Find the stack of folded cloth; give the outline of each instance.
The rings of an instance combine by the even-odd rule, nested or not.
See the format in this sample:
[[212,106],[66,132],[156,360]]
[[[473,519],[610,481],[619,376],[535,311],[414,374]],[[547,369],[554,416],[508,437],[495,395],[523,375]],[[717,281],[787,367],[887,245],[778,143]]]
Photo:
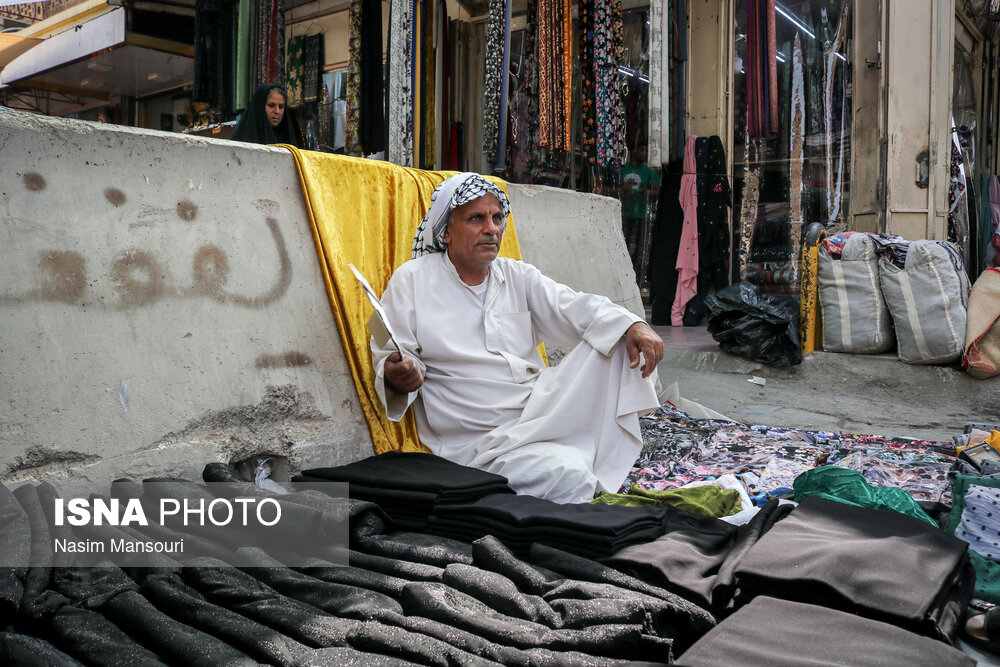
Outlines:
[[350,498],[376,503],[387,513],[398,530],[420,531],[425,527],[429,516],[435,513],[441,505],[456,503],[470,503],[489,495],[509,495],[514,493],[502,476],[458,464],[432,454],[390,452],[341,466],[306,470],[292,478],[300,487],[303,483],[338,482],[349,484]]
[[490,495],[473,502],[438,505],[426,528],[427,533],[471,542],[486,535],[493,535],[517,554],[525,557],[533,543],[539,543],[592,559],[607,558],[625,547],[654,540],[663,534],[665,517],[670,511],[669,507],[636,507],[596,504],[560,504],[531,496]]

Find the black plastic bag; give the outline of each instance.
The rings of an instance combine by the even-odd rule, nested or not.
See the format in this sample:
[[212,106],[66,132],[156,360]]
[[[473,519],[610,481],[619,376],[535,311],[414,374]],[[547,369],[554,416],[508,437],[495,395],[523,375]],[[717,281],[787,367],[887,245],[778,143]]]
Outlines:
[[798,303],[792,299],[775,297],[761,293],[757,285],[743,281],[729,286],[706,298],[705,303],[708,314],[708,330],[724,351],[739,355],[770,366],[788,366],[801,363],[802,359],[797,325],[798,317]]

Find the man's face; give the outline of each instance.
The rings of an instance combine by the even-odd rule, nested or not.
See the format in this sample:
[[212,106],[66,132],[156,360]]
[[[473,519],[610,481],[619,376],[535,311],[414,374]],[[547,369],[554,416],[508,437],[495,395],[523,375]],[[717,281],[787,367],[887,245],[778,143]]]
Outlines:
[[448,246],[448,254],[453,264],[460,270],[479,272],[486,268],[497,257],[504,230],[504,218],[500,204],[495,195],[489,194],[454,209],[451,213],[451,220],[443,237]]

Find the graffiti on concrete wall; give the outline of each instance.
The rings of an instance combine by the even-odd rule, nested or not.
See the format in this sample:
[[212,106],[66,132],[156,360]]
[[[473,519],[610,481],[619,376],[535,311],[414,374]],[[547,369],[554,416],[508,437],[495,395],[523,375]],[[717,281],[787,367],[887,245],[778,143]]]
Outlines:
[[[139,248],[129,248],[112,256],[110,267],[111,284],[118,296],[118,307],[133,308],[154,303],[164,298],[191,297],[211,299],[219,303],[257,309],[269,305],[283,296],[291,283],[292,267],[283,235],[275,217],[264,217],[280,261],[278,272],[268,291],[252,297],[229,289],[229,258],[223,249],[213,244],[202,245],[195,253],[191,267],[191,281],[189,285],[173,285],[168,282],[164,263],[152,252]],[[0,292],[0,305],[36,302],[59,302],[84,305],[88,283],[87,261],[81,253],[49,248],[39,254],[37,288],[17,294]],[[176,204],[176,215],[186,222],[194,221],[198,214],[198,205],[186,200]],[[21,179],[26,190],[37,192],[45,189],[46,181],[40,174],[28,172]],[[126,194],[115,188],[107,188],[103,195],[112,206],[120,207],[127,201]]]

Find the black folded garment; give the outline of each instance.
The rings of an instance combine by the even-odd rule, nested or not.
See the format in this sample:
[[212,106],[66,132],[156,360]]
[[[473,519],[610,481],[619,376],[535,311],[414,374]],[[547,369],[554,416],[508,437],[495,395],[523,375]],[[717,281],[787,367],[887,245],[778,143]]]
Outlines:
[[679,667],[712,667],[728,664],[769,667],[775,665],[841,665],[848,667],[859,665],[898,665],[936,667],[972,667],[977,663],[973,658],[942,642],[917,635],[892,625],[824,607],[764,597],[760,597],[715,627],[682,654],[675,664]]
[[526,555],[533,544],[543,544],[593,559],[607,558],[627,547],[652,541],[658,538],[662,532],[659,526],[639,529],[619,537],[614,537],[583,534],[558,527],[534,527],[523,529],[507,526],[483,518],[477,523],[434,518],[426,530],[431,535],[471,542],[491,534],[521,556]]
[[663,521],[670,507],[634,507],[582,504],[561,504],[530,496],[491,495],[473,502],[438,506],[425,529],[428,533],[468,541],[472,541],[491,534],[519,555],[526,555],[532,544],[544,544],[592,559],[606,558],[629,546],[654,540],[663,534]]
[[892,623],[921,634],[950,641],[956,631],[962,614],[972,597],[974,580],[965,542],[924,521],[897,512],[865,508],[808,496],[785,518],[777,522],[746,554],[735,573],[738,606],[760,595],[825,606]]
[[669,513],[664,535],[654,541],[628,547],[601,562],[673,592],[703,607],[720,613],[732,604],[733,588],[733,574],[747,552],[775,521],[787,515],[792,508],[791,504],[779,505],[778,500],[772,500],[744,525],[734,526],[718,518],[696,514],[675,508]]
[[650,527],[661,527],[670,507],[636,507],[585,503],[573,504],[561,504],[540,498],[524,495],[515,496],[494,494],[470,503],[458,503],[437,508],[435,518],[463,519],[471,523],[483,518],[493,519],[513,528],[547,527],[563,527],[583,536],[594,535],[615,537]]
[[439,495],[460,494],[484,487],[493,487],[500,485],[507,488],[507,492],[513,494],[507,485],[507,479],[499,475],[455,463],[431,454],[404,452],[389,452],[345,465],[331,468],[317,468],[303,471],[304,475],[330,481],[354,483],[373,488],[386,488],[433,493]]

